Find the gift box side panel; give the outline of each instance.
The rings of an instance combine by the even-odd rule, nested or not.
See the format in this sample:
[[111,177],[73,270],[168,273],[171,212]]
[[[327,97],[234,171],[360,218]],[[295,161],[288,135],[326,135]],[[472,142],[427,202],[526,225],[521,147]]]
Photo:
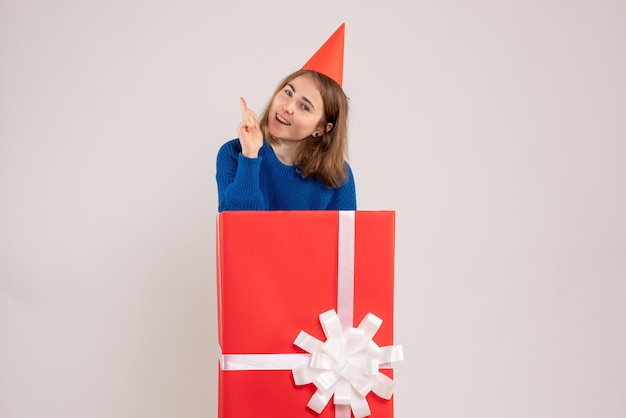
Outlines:
[[[245,418],[249,417],[260,418],[335,418],[334,407],[332,399],[322,412],[318,414],[306,406],[315,389],[314,385],[296,386],[294,382],[290,371],[226,371],[219,369],[219,376],[218,418]],[[393,418],[393,398],[387,401],[371,393],[367,397],[371,412],[370,418]],[[384,373],[392,378],[392,370],[385,370]]]
[[278,353],[301,352],[292,342],[302,329],[319,338],[324,338],[318,318],[320,313],[336,307],[338,211],[270,211],[265,212],[225,212],[221,214],[220,235],[218,245],[220,255],[219,298],[220,344],[224,353]]
[[219,369],[219,378],[218,418],[314,418],[334,418],[334,411],[332,405],[328,405],[321,414],[317,414],[306,406],[315,389],[314,385],[296,386],[293,380],[291,371],[226,371]]
[[369,311],[384,321],[373,340],[379,345],[393,345],[394,282],[395,222],[395,211],[357,211],[355,221],[355,264],[354,268],[355,280],[354,298],[355,300],[354,317],[355,327]]

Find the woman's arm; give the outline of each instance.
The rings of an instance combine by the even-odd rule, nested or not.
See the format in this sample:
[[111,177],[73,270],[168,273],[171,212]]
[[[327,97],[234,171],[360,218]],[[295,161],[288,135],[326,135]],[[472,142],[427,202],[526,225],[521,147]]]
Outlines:
[[216,166],[217,172],[216,177],[218,192],[218,211],[237,210],[267,210],[267,203],[261,191],[259,178],[262,157],[252,158],[245,157],[241,152],[241,143],[237,140],[233,140],[223,145],[218,152]]

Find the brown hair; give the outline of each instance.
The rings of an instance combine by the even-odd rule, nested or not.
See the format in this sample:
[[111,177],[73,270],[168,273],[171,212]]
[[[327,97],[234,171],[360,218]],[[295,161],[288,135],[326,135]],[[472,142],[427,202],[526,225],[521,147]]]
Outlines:
[[338,187],[346,180],[347,172],[345,161],[347,154],[347,133],[348,99],[340,85],[329,77],[314,71],[301,69],[285,77],[273,94],[261,118],[260,128],[264,136],[270,144],[276,144],[277,140],[269,135],[268,125],[269,121],[269,108],[274,96],[286,86],[292,80],[303,75],[308,75],[313,79],[320,92],[324,106],[324,114],[319,124],[324,127],[328,122],[333,125],[332,129],[319,137],[308,137],[302,140],[296,158],[296,164],[303,178],[313,177],[322,180],[329,187]]

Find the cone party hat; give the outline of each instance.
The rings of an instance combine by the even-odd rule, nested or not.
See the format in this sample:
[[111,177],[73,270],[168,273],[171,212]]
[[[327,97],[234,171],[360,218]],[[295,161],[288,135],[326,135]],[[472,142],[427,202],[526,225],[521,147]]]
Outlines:
[[302,68],[319,72],[335,80],[340,86],[342,85],[343,71],[344,46],[345,28],[345,23],[342,23],[338,29],[328,39],[308,61]]

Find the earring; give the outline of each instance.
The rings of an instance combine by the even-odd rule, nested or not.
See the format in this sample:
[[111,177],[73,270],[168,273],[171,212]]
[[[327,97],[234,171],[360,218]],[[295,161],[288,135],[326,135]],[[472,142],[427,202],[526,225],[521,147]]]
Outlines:
[[315,132],[313,135],[314,138],[317,138],[321,135],[320,134],[319,132]]

